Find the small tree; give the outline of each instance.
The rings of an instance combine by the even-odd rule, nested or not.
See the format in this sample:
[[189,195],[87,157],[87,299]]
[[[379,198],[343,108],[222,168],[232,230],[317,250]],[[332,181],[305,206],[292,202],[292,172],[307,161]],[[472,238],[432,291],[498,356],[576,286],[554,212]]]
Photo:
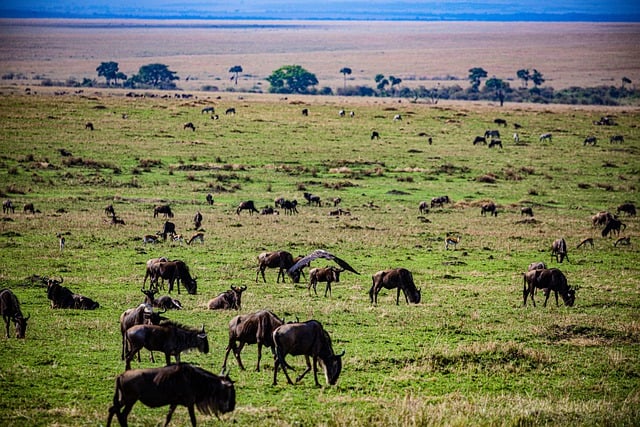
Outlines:
[[339,72],[343,74],[344,79],[344,83],[343,87],[346,88],[346,76],[352,74],[352,69],[347,67],[343,67]]
[[117,72],[114,78],[115,82],[115,84],[117,84],[119,80],[123,82],[126,80],[127,80],[127,75],[121,72]]
[[377,84],[376,88],[380,91],[381,95],[384,95],[386,86],[389,85],[389,81],[385,78],[383,74],[377,74],[374,79]]
[[266,80],[271,84],[270,92],[281,93],[309,93],[309,87],[317,85],[318,83],[317,77],[299,65],[287,65],[281,67],[273,72]]
[[399,85],[402,81],[402,79],[394,76],[389,76],[390,87],[392,92],[394,91],[394,86]]
[[178,80],[180,78],[176,74],[176,72],[170,71],[167,65],[156,63],[150,64],[140,67],[138,74],[132,77],[132,80],[137,83],[148,85],[156,88],[169,89],[175,88],[174,80]]
[[545,82],[545,80],[542,73],[535,69],[534,68],[531,76],[531,80],[536,87],[540,86],[541,85]]
[[519,69],[516,74],[518,78],[519,79],[523,81],[523,87],[526,88],[528,87],[528,82],[531,78],[531,75],[529,69]]
[[110,61],[108,62],[103,62],[96,68],[97,74],[98,72],[98,77],[105,77],[107,86],[111,85],[110,84],[111,80],[117,80],[118,76],[118,72],[119,66],[117,62]]
[[239,84],[238,83],[238,79],[239,73],[243,72],[243,70],[242,66],[238,65],[232,66],[229,70],[230,73],[234,73],[234,76],[232,76],[231,80],[235,81],[235,85]]
[[479,67],[475,67],[470,69],[469,70],[469,74],[468,78],[471,83],[473,90],[477,91],[480,85],[482,78],[486,78],[488,74],[483,68]]

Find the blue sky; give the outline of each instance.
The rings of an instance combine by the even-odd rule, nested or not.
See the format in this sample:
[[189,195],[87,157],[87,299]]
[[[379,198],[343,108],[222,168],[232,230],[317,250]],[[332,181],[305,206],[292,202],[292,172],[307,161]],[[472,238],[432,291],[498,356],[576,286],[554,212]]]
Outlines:
[[453,0],[431,1],[403,0],[399,1],[379,0],[324,0],[320,1],[298,0],[228,0],[224,1],[178,0],[13,0],[3,2],[0,6],[0,16],[85,17],[96,17],[217,18],[269,18],[294,19],[447,19],[465,18],[490,20],[494,19],[555,20],[581,20],[624,20],[637,21],[640,16],[640,1],[628,0],[560,0],[517,1],[497,0],[463,1]]

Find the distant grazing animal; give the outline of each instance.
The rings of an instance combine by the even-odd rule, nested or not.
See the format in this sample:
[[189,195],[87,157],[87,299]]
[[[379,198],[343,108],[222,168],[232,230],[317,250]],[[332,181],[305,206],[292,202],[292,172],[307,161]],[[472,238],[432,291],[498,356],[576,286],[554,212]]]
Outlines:
[[171,233],[169,236],[170,240],[174,242],[177,242],[181,246],[184,241],[184,239],[182,235],[181,234]]
[[553,258],[555,256],[557,262],[562,263],[565,258],[569,261],[566,241],[562,237],[554,241],[552,245],[551,257]]
[[486,140],[494,138],[499,139],[500,139],[500,134],[499,130],[486,130],[484,136]]
[[156,218],[159,214],[163,214],[163,218],[172,218],[175,216],[174,215],[169,205],[158,205],[154,207],[154,213],[153,217]]
[[309,275],[310,281],[308,287],[309,296],[311,294],[310,289],[313,288],[315,294],[317,297],[317,292],[316,288],[318,282],[326,282],[326,286],[324,296],[327,297],[327,291],[331,296],[331,283],[333,282],[340,283],[340,273],[344,271],[344,269],[340,269],[332,266],[333,267],[324,267],[314,268],[309,271]]
[[304,197],[307,201],[309,205],[321,206],[321,200],[320,196],[312,194],[308,192],[304,192],[303,195]]
[[24,213],[28,213],[35,214],[35,208],[33,203],[28,203],[24,205],[23,210]]
[[115,391],[106,426],[110,427],[114,414],[122,427],[128,425],[127,418],[134,404],[139,400],[145,405],[152,408],[163,406],[170,406],[164,426],[168,425],[178,404],[187,407],[192,427],[196,427],[195,406],[201,413],[218,415],[230,412],[235,409],[235,391],[234,384],[227,375],[218,376],[198,367],[187,364],[179,364],[158,368],[129,370],[119,375],[116,379]]
[[521,125],[517,123],[513,123],[514,128],[516,129],[520,129],[522,127]]
[[624,142],[624,138],[623,135],[612,135],[610,138],[610,143],[622,143]]
[[597,142],[597,138],[594,136],[589,136],[585,138],[583,144],[584,146],[589,145],[593,145],[595,146]]
[[183,130],[190,129],[193,131],[197,130],[196,129],[195,125],[191,122],[188,122],[183,125]]
[[254,212],[259,213],[259,212],[256,208],[254,202],[250,200],[251,201],[242,201],[238,206],[236,210],[236,214],[239,215],[242,210],[248,210],[251,216]]
[[143,239],[143,244],[154,244],[159,242],[159,236],[155,235],[144,235],[142,241]]
[[[125,334],[128,329],[134,325],[147,324],[159,324],[162,318],[159,313],[154,313],[152,304],[143,303],[136,307],[128,309],[123,312],[120,317],[120,322],[122,342],[121,360],[125,360],[125,355],[129,349]],[[140,357],[138,353],[138,361],[140,361]]]
[[241,296],[243,292],[247,289],[247,286],[243,286],[239,287],[232,285],[230,289],[220,294],[214,298],[209,301],[207,305],[210,310],[224,309],[228,309],[241,310]]
[[281,276],[284,283],[285,281],[285,274],[288,274],[294,283],[299,283],[300,276],[300,272],[292,273],[288,273],[288,270],[295,264],[292,254],[286,251],[275,251],[271,252],[263,252],[258,255],[258,267],[255,281],[258,282],[258,277],[261,273],[263,280],[266,284],[265,272],[266,268],[279,268],[277,279],[278,284]]
[[10,210],[12,212],[10,213],[15,213],[15,208],[11,200],[10,199],[6,199],[3,203],[3,213],[6,214],[8,214]]
[[190,239],[187,242],[188,245],[196,241],[200,241],[203,245],[204,241],[204,233],[202,232],[197,232],[199,233],[194,233]]
[[350,112],[349,114],[351,118],[355,117],[355,113],[354,111],[350,111]]
[[194,225],[194,229],[197,230],[202,226],[203,216],[200,212],[201,211],[197,211],[197,212],[194,216],[193,221]]
[[622,212],[626,213],[629,216],[636,216],[636,208],[634,204],[632,203],[623,203],[617,207],[617,213],[618,215]]
[[432,198],[430,204],[431,204],[431,208],[436,207],[441,207],[446,203],[450,203],[450,199],[446,194],[445,196],[441,196]]
[[545,142],[543,141],[552,142],[552,134],[550,133],[543,133],[545,134],[541,134],[539,138],[540,142]]
[[500,126],[501,125],[506,127],[507,125],[507,121],[505,119],[497,118],[493,120],[495,124]]
[[402,116],[400,114],[396,114],[393,119],[395,121],[400,121],[402,120]]
[[125,221],[123,219],[118,217],[114,215],[114,216],[111,217],[111,222],[110,220],[111,225],[125,225]]
[[487,145],[487,141],[486,137],[482,136],[476,136],[473,142],[473,145],[476,145],[480,143]]
[[183,261],[179,260],[173,261],[163,261],[157,262],[151,265],[151,284],[155,284],[156,289],[157,287],[158,279],[162,278],[168,281],[169,285],[168,290],[170,293],[173,289],[174,283],[176,283],[178,294],[180,294],[180,283],[184,286],[189,294],[194,295],[197,293],[197,277],[191,277],[188,266]]
[[208,193],[206,197],[207,204],[211,206],[212,204],[213,206],[214,200],[213,195],[210,193]]
[[481,215],[486,217],[486,213],[488,213],[493,216],[497,217],[498,214],[497,207],[494,202],[486,202],[488,203],[484,203],[481,207]]
[[246,344],[258,344],[258,359],[256,365],[256,371],[259,372],[263,346],[270,348],[274,351],[274,345],[272,335],[275,329],[284,324],[284,320],[280,319],[272,311],[262,310],[254,313],[243,315],[238,315],[231,319],[229,323],[229,339],[222,368],[223,372],[226,368],[229,354],[232,351],[241,369],[246,370],[241,360],[240,353]]
[[500,139],[491,139],[490,144],[489,142],[488,148],[492,148],[498,146],[501,148],[503,148],[503,147],[502,143]]
[[[160,257],[156,258],[152,258],[146,261],[146,271],[143,283],[142,289],[144,289],[148,276],[153,284],[155,277],[157,273],[155,264],[162,262],[168,262],[169,260],[165,257]],[[156,281],[156,288],[157,286],[157,279]],[[153,286],[150,284],[150,288]]]
[[616,124],[613,118],[609,116],[602,116],[599,121],[596,121],[592,122],[596,125],[607,126],[612,126],[616,125]]
[[372,131],[371,136],[371,140],[378,139],[380,138],[379,132],[375,131]]
[[302,109],[302,115],[304,116],[308,116],[309,112],[310,111],[306,108]]
[[313,371],[316,386],[320,386],[317,376],[317,365],[319,361],[324,371],[326,380],[329,385],[335,385],[342,370],[342,358],[346,352],[335,354],[333,350],[330,336],[323,327],[321,323],[315,320],[311,320],[301,323],[290,323],[279,326],[272,334],[276,354],[273,385],[277,385],[277,377],[278,369],[281,368],[289,384],[293,384],[287,372],[288,365],[285,360],[286,355],[290,354],[294,356],[305,355],[307,369],[296,378],[296,382],[300,382],[312,368],[309,357],[313,357]]
[[180,353],[186,350],[196,348],[201,352],[205,354],[209,353],[209,346],[208,339],[203,326],[201,330],[195,329],[187,328],[170,321],[165,321],[157,325],[141,324],[143,325],[135,325],[126,330],[125,336],[128,342],[129,350],[125,356],[126,370],[132,369],[130,365],[133,358],[143,347],[150,351],[159,351],[164,352],[167,366],[171,364],[171,355],[175,357],[177,363],[180,363]]
[[573,306],[575,302],[575,290],[568,285],[566,277],[559,269],[537,269],[526,272],[523,276],[523,305],[526,306],[527,298],[530,294],[532,302],[535,308],[534,292],[536,288],[545,290],[545,301],[543,306],[546,307],[551,291],[555,292],[556,304],[558,306],[558,293],[562,297],[564,304],[569,307]]
[[10,322],[13,321],[15,326],[16,334],[16,338],[24,339],[26,333],[27,323],[31,315],[24,317],[21,311],[19,301],[15,294],[9,289],[2,289],[0,292],[0,313],[2,316],[5,323],[7,338],[10,338]]
[[613,218],[606,223],[605,227],[602,231],[602,237],[608,237],[606,236],[610,234],[613,235],[614,233],[619,236],[620,231],[626,229],[626,224],[622,223],[619,219]]
[[236,112],[235,108],[229,108],[225,110],[225,115],[235,115],[236,113]]
[[350,211],[341,209],[342,208],[338,208],[338,209],[330,211],[328,214],[330,216],[336,216],[347,215],[347,216],[351,215]]
[[163,238],[164,241],[166,241],[168,235],[173,235],[177,234],[175,225],[173,222],[165,221],[164,225],[163,223],[163,228],[159,233]]
[[576,249],[578,249],[583,246],[590,245],[593,249],[594,244],[593,242],[593,238],[585,238],[577,245]]
[[66,240],[64,236],[60,233],[57,233],[57,237],[59,242],[59,247],[60,251],[63,251],[65,244]]
[[616,247],[619,245],[629,245],[631,244],[629,235],[628,237],[622,237],[616,240],[615,244],[614,242],[614,247]]
[[274,204],[276,208],[284,208],[284,204],[286,200],[284,197],[279,197],[274,200]]
[[109,216],[114,216],[116,215],[114,207],[110,204],[111,205],[106,206],[104,210],[105,214]]
[[340,117],[344,117],[345,115],[345,111],[343,110],[339,110],[338,114],[339,114]]
[[341,203],[342,199],[340,197],[336,197],[334,198],[333,199],[333,206],[336,207]]
[[63,282],[63,278],[61,278],[61,282],[53,279],[48,279],[47,284],[47,296],[51,303],[51,307],[55,309],[76,309],[93,310],[99,308],[99,304],[89,298],[82,295],[72,293],[68,288],[61,286]]
[[271,206],[265,206],[265,207],[261,209],[260,214],[263,215],[278,215],[279,213],[278,211]]
[[594,227],[600,225],[606,225],[611,219],[615,219],[614,215],[607,211],[601,211],[596,214],[592,216],[592,223]]
[[543,269],[546,269],[547,267],[545,263],[543,262],[534,262],[528,265],[528,271]]
[[524,206],[526,207],[521,207],[521,217],[522,215],[526,215],[532,217],[534,216],[534,214],[532,208],[530,207]]
[[514,133],[513,136],[514,142],[518,143],[520,140],[519,134],[518,133]]
[[214,114],[215,110],[213,106],[208,106],[203,108],[202,107],[201,114],[208,113]]
[[429,206],[427,202],[425,201],[421,201],[419,205],[419,211],[421,214],[425,214],[429,213]]
[[400,291],[403,291],[407,303],[419,304],[421,297],[421,290],[417,289],[413,280],[412,273],[408,270],[404,268],[396,268],[376,272],[372,277],[372,287],[370,288],[369,293],[371,303],[377,304],[377,300],[378,294],[382,288],[391,289],[397,288],[396,306],[399,304]]
[[91,130],[92,131],[94,130],[94,126],[92,122],[86,122],[85,125],[85,129]]
[[445,238],[445,250],[449,250],[449,246],[453,246],[454,250],[455,250],[457,246],[460,242],[462,237],[458,236],[448,235]]
[[295,200],[289,201],[290,200],[285,200],[282,205],[284,210],[285,214],[293,215],[294,214],[298,214],[297,206],[298,204],[297,200],[293,199]]

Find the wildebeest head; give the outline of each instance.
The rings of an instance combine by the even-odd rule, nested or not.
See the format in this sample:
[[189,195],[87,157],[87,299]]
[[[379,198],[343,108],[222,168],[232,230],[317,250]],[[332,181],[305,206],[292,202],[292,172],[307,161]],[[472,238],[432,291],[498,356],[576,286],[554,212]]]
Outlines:
[[26,317],[21,316],[23,315],[18,315],[14,318],[16,331],[16,338],[23,339],[25,338],[26,331],[27,327],[27,323],[31,315],[30,314]]
[[341,372],[342,368],[342,358],[345,353],[344,349],[341,354],[333,355],[325,359],[319,359],[320,364],[324,367],[324,371],[326,380],[329,385],[335,385]]
[[208,354],[209,350],[209,347],[208,338],[203,325],[201,331],[199,331],[196,337],[197,337],[197,346],[198,350],[204,354]]
[[575,289],[571,287],[569,287],[569,289],[564,293],[560,294],[562,298],[564,303],[567,307],[571,307],[574,305],[575,301]]

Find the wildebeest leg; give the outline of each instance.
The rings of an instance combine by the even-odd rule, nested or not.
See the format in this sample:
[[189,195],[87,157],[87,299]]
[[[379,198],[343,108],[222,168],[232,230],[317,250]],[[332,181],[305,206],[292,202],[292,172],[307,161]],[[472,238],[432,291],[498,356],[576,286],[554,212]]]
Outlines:
[[316,387],[320,387],[320,385],[318,381],[317,372],[317,357],[314,356],[313,359],[313,370],[315,382]]
[[325,299],[327,296],[327,292],[329,292],[330,297],[331,295],[331,282],[329,281],[327,281],[327,284],[325,290],[325,295],[324,293]]
[[169,411],[166,417],[166,420],[164,426],[166,427],[169,423],[174,412],[177,406],[178,405],[173,404],[171,405],[170,406]]
[[9,332],[10,326],[10,320],[8,316],[3,316],[5,322],[6,330],[6,334],[7,338],[10,338],[10,330]]
[[[400,291],[401,293],[400,287],[397,287],[397,292],[396,305],[399,305],[399,301]],[[405,297],[406,299],[406,294]]]
[[[305,371],[304,371],[297,377],[296,382],[297,382],[301,381],[306,374],[312,369],[310,360],[308,355],[305,355],[305,358],[307,367]],[[314,359],[314,374],[316,373],[315,358]],[[316,375],[316,384],[318,384],[317,377]],[[284,368],[283,366],[283,370],[284,372]]]
[[554,291],[556,303],[556,306],[559,306],[558,295],[558,291]]
[[288,383],[292,385],[294,384],[288,374],[286,368],[286,363],[284,360],[284,356],[282,356],[282,363],[281,365],[277,359],[274,371],[274,385],[276,384],[276,380],[277,368],[280,365],[284,374],[287,379]]
[[544,307],[548,306],[547,305],[548,300],[551,293],[552,292],[549,292],[545,294],[545,300],[543,306]]

